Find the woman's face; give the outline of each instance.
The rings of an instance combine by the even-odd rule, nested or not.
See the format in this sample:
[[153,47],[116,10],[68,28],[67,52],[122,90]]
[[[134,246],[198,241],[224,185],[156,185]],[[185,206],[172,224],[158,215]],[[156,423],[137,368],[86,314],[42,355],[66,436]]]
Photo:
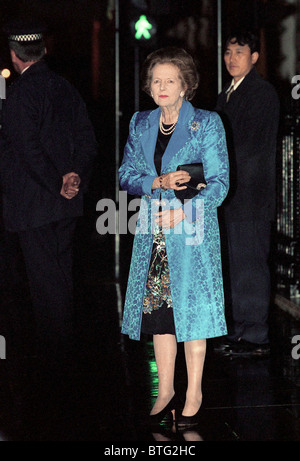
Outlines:
[[151,91],[151,95],[153,99],[157,105],[163,108],[177,108],[181,106],[183,95],[184,97],[184,88],[182,80],[179,78],[180,72],[178,67],[172,64],[165,63],[155,65],[152,72]]

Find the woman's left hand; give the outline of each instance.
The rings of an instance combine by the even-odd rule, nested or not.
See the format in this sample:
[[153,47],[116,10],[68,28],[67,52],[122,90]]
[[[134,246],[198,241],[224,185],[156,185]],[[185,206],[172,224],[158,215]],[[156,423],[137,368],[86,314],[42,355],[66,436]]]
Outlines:
[[182,209],[180,208],[176,208],[178,209],[164,210],[154,214],[158,217],[154,220],[159,226],[165,229],[173,228],[178,224],[185,219],[185,215]]

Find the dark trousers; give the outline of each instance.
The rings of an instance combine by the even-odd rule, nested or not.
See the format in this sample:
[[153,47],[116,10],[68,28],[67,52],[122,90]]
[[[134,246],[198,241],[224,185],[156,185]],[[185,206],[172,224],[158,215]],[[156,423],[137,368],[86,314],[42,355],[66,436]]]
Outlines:
[[36,325],[38,351],[43,357],[62,358],[72,351],[74,338],[73,323],[73,282],[72,263],[73,259],[72,252],[73,237],[77,219],[65,219],[48,225],[19,233],[20,244],[23,252],[30,289]]
[[[228,323],[229,337],[234,340],[241,338],[253,343],[264,344],[269,343],[268,330],[269,332],[268,322],[271,288],[269,261],[271,224],[266,221],[251,221],[249,222],[235,222],[226,224],[228,266],[229,270],[225,277],[228,282],[225,286],[225,291],[226,305],[228,316]],[[226,271],[226,262],[224,272]]]

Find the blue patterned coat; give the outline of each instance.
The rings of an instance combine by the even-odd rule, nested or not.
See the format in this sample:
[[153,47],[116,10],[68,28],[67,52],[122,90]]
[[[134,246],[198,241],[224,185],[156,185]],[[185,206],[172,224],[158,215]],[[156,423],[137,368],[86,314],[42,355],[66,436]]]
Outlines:
[[151,189],[154,178],[158,176],[154,163],[154,153],[158,132],[160,109],[135,113],[130,121],[129,133],[119,174],[121,188],[131,194],[141,196],[141,204],[134,241],[124,309],[122,332],[135,340],[140,340],[143,301],[153,242],[154,214],[157,210],[160,193],[162,208],[177,208],[183,206],[187,218],[173,229],[164,231],[169,268],[176,337],[178,342],[221,336],[227,334],[224,312],[224,301],[217,208],[227,195],[229,184],[229,167],[224,128],[217,113],[194,108],[189,102],[183,101],[176,128],[162,158],[161,173],[174,172],[180,164],[203,162],[204,171],[207,187],[195,197],[183,204],[175,197],[174,190]]

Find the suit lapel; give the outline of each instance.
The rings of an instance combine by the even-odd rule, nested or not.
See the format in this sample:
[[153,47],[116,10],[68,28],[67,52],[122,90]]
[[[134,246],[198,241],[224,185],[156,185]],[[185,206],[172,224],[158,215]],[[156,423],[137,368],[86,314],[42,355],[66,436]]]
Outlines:
[[236,119],[238,121],[241,113],[245,110],[244,107],[244,102],[247,95],[251,90],[253,83],[257,78],[258,74],[256,69],[254,66],[251,71],[246,75],[244,79],[238,87],[232,94],[230,98],[228,103],[226,103],[226,96],[224,91],[223,109],[230,119],[231,124],[235,123]]
[[160,112],[159,108],[150,113],[149,119],[149,124],[148,128],[146,128],[141,137],[141,143],[144,154],[147,162],[152,169],[154,173],[158,174],[155,167],[154,160],[154,154],[157,138]]

